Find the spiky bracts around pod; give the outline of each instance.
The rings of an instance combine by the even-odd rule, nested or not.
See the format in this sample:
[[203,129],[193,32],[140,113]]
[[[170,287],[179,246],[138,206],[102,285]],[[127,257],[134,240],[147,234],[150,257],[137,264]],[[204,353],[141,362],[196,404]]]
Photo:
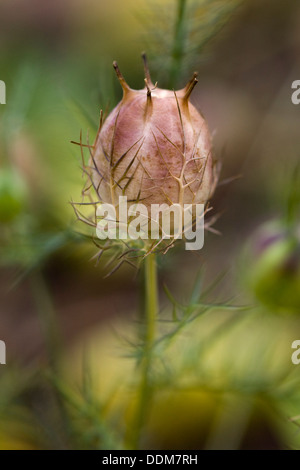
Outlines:
[[[118,207],[119,196],[127,196],[128,203],[141,202],[148,208],[153,204],[181,204],[206,204],[215,190],[218,177],[218,165],[213,156],[211,138],[205,119],[190,102],[190,96],[197,82],[196,72],[183,89],[176,91],[161,89],[152,82],[145,53],[143,56],[145,79],[145,87],[140,90],[131,90],[115,61],[113,65],[123,90],[123,97],[121,101],[104,120],[101,112],[99,129],[93,145],[87,144],[90,154],[89,164],[83,167],[88,180],[84,191],[91,197],[91,189],[96,196],[95,204],[109,203]],[[160,242],[146,243],[146,253],[158,246]],[[82,139],[79,144],[83,148]]]

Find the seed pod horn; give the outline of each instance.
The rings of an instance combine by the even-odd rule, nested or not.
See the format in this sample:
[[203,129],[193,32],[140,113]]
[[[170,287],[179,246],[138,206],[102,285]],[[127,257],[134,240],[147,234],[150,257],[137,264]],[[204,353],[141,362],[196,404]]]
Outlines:
[[125,79],[122,74],[120,70],[116,61],[114,61],[113,64],[116,74],[122,87],[123,91],[123,96],[125,97],[131,90]]
[[194,88],[198,82],[197,75],[198,77],[198,73],[196,72],[194,72],[193,76],[182,91],[183,91],[183,100],[187,103],[189,99],[192,92]]
[[[151,89],[152,87],[153,89],[154,85],[151,79],[148,63],[147,57],[145,52],[142,53],[143,64],[144,62],[144,67],[145,79],[147,80],[146,85],[146,87],[148,83],[148,85]],[[147,88],[148,90],[148,87]]]

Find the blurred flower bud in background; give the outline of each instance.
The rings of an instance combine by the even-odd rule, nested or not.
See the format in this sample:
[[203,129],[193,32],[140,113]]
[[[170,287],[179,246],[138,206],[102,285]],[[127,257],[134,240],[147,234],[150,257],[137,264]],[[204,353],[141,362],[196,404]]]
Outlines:
[[246,250],[246,254],[244,260],[244,269],[246,282],[249,286],[254,294],[261,302],[269,307],[274,311],[281,310],[295,311],[295,313],[300,313],[300,241],[298,236],[287,229],[282,222],[277,220],[266,223],[259,227],[253,234]]

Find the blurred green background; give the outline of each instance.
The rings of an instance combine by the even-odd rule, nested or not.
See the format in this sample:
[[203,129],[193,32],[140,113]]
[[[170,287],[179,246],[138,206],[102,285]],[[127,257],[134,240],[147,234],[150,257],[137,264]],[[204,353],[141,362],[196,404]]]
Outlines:
[[[216,284],[205,296],[205,303],[223,304],[208,310],[159,351],[163,358],[153,373],[154,402],[141,439],[141,448],[219,448],[274,449],[299,448],[300,367],[291,363],[291,343],[300,337],[300,245],[299,108],[291,103],[291,82],[300,78],[300,6],[293,0],[233,0],[141,1],[65,0],[0,0],[0,80],[6,81],[6,105],[0,105],[0,339],[6,341],[7,365],[0,365],[0,449],[123,448],[134,395],[135,369],[126,335],[134,335],[139,307],[139,279],[127,265],[105,280],[104,264],[90,261],[97,248],[82,237],[70,201],[80,201],[83,184],[80,149],[69,142],[79,140],[80,130],[93,141],[97,130],[100,109],[112,109],[122,96],[111,63],[116,59],[131,88],[143,88],[142,50],[148,53],[152,77],[162,87],[182,87],[195,69],[199,72],[199,81],[191,100],[203,112],[214,135],[215,153],[223,160],[221,180],[211,204],[219,217],[213,226],[222,236],[207,232],[202,252],[189,252],[180,247],[159,258],[161,315],[168,319],[175,307],[162,289],[165,283],[181,304],[187,305],[190,293],[197,296]],[[175,42],[178,7],[184,2],[186,9],[177,52]],[[250,305],[250,310],[227,310],[227,301],[237,305]],[[193,292],[192,286],[199,271],[203,274]]]

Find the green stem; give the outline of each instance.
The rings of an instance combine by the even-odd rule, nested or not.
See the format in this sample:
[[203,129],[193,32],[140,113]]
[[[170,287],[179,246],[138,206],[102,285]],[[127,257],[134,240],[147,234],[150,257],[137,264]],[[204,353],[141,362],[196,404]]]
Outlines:
[[41,272],[37,270],[31,274],[31,283],[34,300],[35,301],[46,345],[46,350],[52,371],[58,372],[61,352],[61,340],[57,325],[56,316],[50,295],[45,281]]
[[147,321],[147,325],[145,339],[145,344],[148,349],[152,349],[153,344],[155,336],[155,326],[157,315],[158,302],[157,281],[157,273],[156,258],[155,254],[151,254],[145,258],[145,298]]
[[[41,271],[37,269],[31,274],[31,285],[34,300],[36,304],[37,310],[44,336],[46,349],[49,361],[49,369],[51,379],[56,381],[62,377],[61,363],[62,345],[59,329],[57,323],[56,313],[52,301],[51,295],[46,282]],[[53,389],[61,420],[59,424],[61,432],[58,436],[54,436],[53,444],[62,449],[68,449],[72,447],[73,430],[66,407],[65,401],[55,383]]]
[[153,347],[155,339],[156,322],[158,310],[157,268],[155,254],[151,254],[145,258],[145,310],[146,320],[144,336],[144,346],[143,357],[141,363],[141,377],[138,390],[137,401],[133,425],[128,447],[132,449],[138,449],[140,441],[142,429],[147,417],[151,403],[152,393],[150,379],[152,357]]
[[176,19],[174,34],[173,45],[171,55],[171,60],[169,76],[169,88],[173,90],[176,86],[177,82],[181,75],[182,66],[182,62],[184,57],[185,49],[186,34],[185,21],[186,12],[187,0],[178,0],[177,14]]

